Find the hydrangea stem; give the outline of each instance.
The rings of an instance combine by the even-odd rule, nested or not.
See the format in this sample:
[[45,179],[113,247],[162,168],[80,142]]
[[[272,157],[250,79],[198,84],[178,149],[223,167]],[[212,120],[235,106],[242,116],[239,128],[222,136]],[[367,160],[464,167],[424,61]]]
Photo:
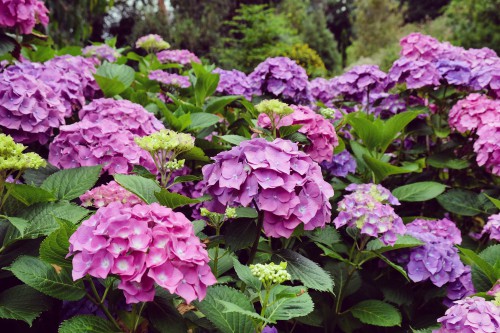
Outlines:
[[99,307],[105,314],[112,323],[120,330],[122,330],[120,326],[112,315],[109,310],[103,303],[104,299],[102,299],[99,295],[99,294],[91,277],[87,277],[88,282],[89,281],[92,292]]

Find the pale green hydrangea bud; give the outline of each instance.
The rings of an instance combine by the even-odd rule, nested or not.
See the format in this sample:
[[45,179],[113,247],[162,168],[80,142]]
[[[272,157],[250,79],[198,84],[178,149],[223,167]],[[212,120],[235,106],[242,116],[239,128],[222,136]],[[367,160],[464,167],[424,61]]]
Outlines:
[[276,263],[250,265],[250,269],[252,274],[258,278],[264,285],[276,284],[280,284],[286,281],[291,280],[291,275],[286,271],[287,263],[282,261],[279,265],[274,264]]
[[34,153],[28,153],[22,154],[26,147],[24,145],[15,143],[13,139],[9,136],[4,134],[0,134],[0,170],[14,170],[37,169],[46,166],[46,161],[39,156],[38,154]]
[[174,131],[168,129],[164,129],[148,136],[142,137],[136,137],[135,142],[143,149],[153,154],[157,151],[162,150],[170,152],[175,152],[176,155],[190,150],[194,147],[194,139],[191,135],[183,133],[178,133]]
[[201,216],[206,217],[207,217],[212,213],[207,209],[205,208],[201,208],[200,211]]
[[170,48],[170,44],[168,42],[164,41],[162,37],[158,35],[154,34],[150,34],[139,38],[136,42],[136,47],[138,48],[142,48],[148,51],[152,51],[153,50],[158,51]]
[[225,216],[228,218],[235,218],[237,217],[236,210],[235,208],[228,207],[227,209],[226,207]]
[[271,117],[274,115],[277,115],[281,117],[291,114],[295,111],[287,104],[275,99],[270,100],[265,100],[256,105],[255,108],[259,113],[263,113]]
[[179,170],[183,168],[185,164],[185,160],[184,159],[180,160],[175,159],[171,161],[168,161],[165,165],[166,169],[167,169],[170,171],[174,171]]
[[320,113],[324,118],[329,119],[333,119],[335,117],[336,111],[330,108],[322,108],[320,111]]

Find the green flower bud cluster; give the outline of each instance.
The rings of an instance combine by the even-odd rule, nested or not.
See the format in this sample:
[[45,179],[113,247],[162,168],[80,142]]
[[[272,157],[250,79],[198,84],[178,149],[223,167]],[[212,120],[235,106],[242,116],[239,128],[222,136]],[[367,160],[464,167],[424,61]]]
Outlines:
[[236,209],[231,207],[227,207],[225,213],[223,214],[212,212],[205,208],[201,208],[200,211],[201,216],[208,217],[212,223],[216,224],[220,224],[221,223],[226,219],[235,218],[237,217],[236,210]]
[[34,153],[23,153],[26,147],[24,145],[15,143],[12,137],[4,134],[0,134],[0,171],[21,171],[27,169],[37,169],[46,166],[46,161],[39,156],[38,154]]
[[293,113],[294,111],[289,105],[280,101],[276,99],[269,100],[265,100],[256,105],[255,108],[259,113],[263,113],[267,115],[272,119],[274,118],[273,115],[277,115],[281,117],[288,115]]
[[173,152],[177,155],[190,150],[194,147],[194,139],[191,135],[183,133],[178,133],[169,129],[165,129],[154,133],[148,136],[142,137],[136,137],[135,142],[143,149],[151,153],[154,153],[160,150],[163,150],[169,152]]
[[228,218],[236,218],[237,216],[236,209],[231,207],[227,207],[225,212],[225,216]]
[[167,42],[163,40],[160,36],[156,35],[148,35],[139,39],[136,46],[144,49],[148,51],[159,51],[167,49],[171,47],[171,45]]
[[175,159],[171,161],[166,162],[164,167],[170,171],[174,171],[179,170],[183,168],[185,164],[185,160],[184,159],[180,160]]
[[258,278],[264,285],[280,284],[286,281],[291,280],[291,275],[286,271],[287,263],[282,261],[279,265],[273,263],[265,264],[260,264],[250,265],[250,269],[252,274]]
[[330,108],[322,108],[320,111],[320,113],[324,118],[329,119],[333,119],[335,117],[336,111]]

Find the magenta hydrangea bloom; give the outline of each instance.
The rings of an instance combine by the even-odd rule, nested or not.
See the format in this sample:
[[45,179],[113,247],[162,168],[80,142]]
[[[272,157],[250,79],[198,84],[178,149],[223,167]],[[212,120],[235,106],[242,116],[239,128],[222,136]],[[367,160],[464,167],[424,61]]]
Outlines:
[[110,46],[106,44],[101,44],[99,45],[89,45],[82,49],[82,54],[89,57],[96,57],[100,60],[103,61],[105,60],[109,62],[115,62],[120,55],[115,49]]
[[79,197],[82,203],[82,206],[87,207],[92,206],[96,208],[99,208],[107,206],[113,202],[118,202],[124,205],[134,206],[132,205],[143,203],[141,199],[131,192],[127,190],[114,181],[112,181],[107,184],[96,187],[93,189],[88,191],[84,194]]
[[222,94],[227,95],[243,95],[247,100],[251,100],[253,93],[253,89],[245,73],[234,69],[232,70],[225,70],[217,68],[212,72],[220,75],[219,83],[216,91]]
[[400,55],[403,57],[414,60],[422,60],[432,61],[437,60],[440,48],[440,42],[436,39],[430,36],[419,33],[412,33],[400,39],[401,50]]
[[446,311],[445,315],[437,320],[442,326],[437,330],[433,330],[433,333],[495,333],[500,331],[500,308],[491,302],[485,300],[484,298],[475,296],[476,297],[469,297],[462,300],[455,301],[453,306]]
[[278,331],[276,327],[272,326],[265,326],[263,330],[262,329],[262,333],[278,333]]
[[500,121],[489,125],[481,126],[477,131],[478,138],[473,146],[474,150],[477,154],[476,161],[479,166],[485,166],[488,171],[495,175],[500,176]]
[[79,111],[79,118],[82,120],[88,120],[91,122],[97,123],[105,119],[108,119],[119,125],[121,129],[129,130],[131,133],[137,136],[146,136],[165,128],[162,122],[158,120],[155,116],[140,105],[126,100],[117,100],[109,98],[102,98],[94,100]]
[[345,99],[360,102],[367,97],[368,93],[381,93],[385,88],[385,82],[387,78],[387,74],[381,71],[377,65],[361,65],[360,66],[356,66],[343,74],[333,79],[331,84],[334,86]]
[[298,145],[287,140],[277,139],[272,142],[259,138],[246,141],[226,152],[222,152],[212,158],[216,163],[204,166],[202,170],[206,186],[205,192],[209,194],[214,198],[210,206],[211,211],[224,212],[227,206],[243,206],[247,207],[253,205],[264,214],[264,233],[270,237],[282,237],[289,238],[297,226],[303,224],[304,230],[311,230],[321,227],[330,222],[331,214],[331,205],[328,199],[333,196],[333,190],[330,184],[323,180],[320,167],[306,154],[298,150]]
[[500,292],[500,278],[495,284],[487,293],[487,295],[494,296],[494,297],[497,296]]
[[499,242],[500,242],[500,214],[490,215],[486,224],[483,228],[482,232],[479,234],[477,238],[481,238],[482,236],[487,235],[491,240],[495,240]]
[[329,80],[322,78],[316,78],[311,80],[309,84],[311,95],[314,100],[319,101],[326,105],[328,107],[334,107],[332,102],[340,93],[336,87],[335,83],[335,79]]
[[407,89],[416,89],[428,86],[439,86],[441,76],[438,71],[435,64],[424,60],[413,60],[406,58],[401,58],[395,61],[388,74],[389,85],[387,87],[388,89],[396,83],[406,83]]
[[454,222],[446,218],[438,220],[416,219],[406,225],[408,232],[419,233],[430,233],[447,241],[453,244],[461,244],[462,240],[461,232]]
[[162,63],[174,63],[184,65],[188,65],[192,62],[201,63],[200,59],[193,53],[188,50],[182,49],[177,50],[166,50],[156,53],[158,60]]
[[42,1],[38,0],[0,0],[0,27],[19,29],[21,34],[30,34],[37,23],[40,23],[47,27],[49,21],[48,14],[48,10]]
[[0,75],[0,128],[3,132],[12,136],[17,143],[31,143],[37,141],[42,144],[46,144],[53,133],[53,129],[57,128],[65,123],[64,119],[65,109],[59,98],[53,89],[40,80],[37,80],[34,76],[20,72],[10,71],[5,70]]
[[188,77],[182,75],[170,73],[162,70],[155,70],[150,72],[148,77],[151,80],[157,81],[163,84],[168,85],[176,86],[182,88],[187,88],[191,86],[191,84]]
[[447,294],[446,298],[443,303],[450,308],[453,304],[453,301],[462,299],[475,293],[476,292],[472,281],[471,266],[465,266],[464,273],[460,276],[453,282],[449,283],[447,287]]
[[336,177],[346,177],[350,173],[355,173],[357,165],[356,161],[352,155],[346,150],[334,155],[331,161],[325,161],[320,164],[323,169],[330,174]]
[[61,126],[59,135],[55,137],[49,148],[49,162],[54,165],[64,169],[85,166],[103,165],[103,172],[107,171],[110,174],[126,174],[132,171],[134,165],[141,165],[152,172],[156,172],[156,168],[154,162],[149,153],[139,147],[134,140],[134,134],[119,124],[109,119],[103,119],[98,122],[93,122],[87,119],[81,121],[70,125]]
[[311,102],[312,98],[310,91],[307,73],[304,69],[293,60],[285,57],[267,58],[264,62],[260,63],[248,77],[249,80],[256,95],[269,94],[273,96],[279,96],[288,101],[298,104],[306,104]]
[[399,201],[393,196],[389,190],[380,185],[370,184],[351,184],[345,189],[354,193],[346,195],[338,204],[339,215],[333,220],[337,229],[345,225],[349,227],[360,229],[361,234],[379,238],[381,242],[387,245],[392,245],[397,241],[397,236],[405,233],[406,229],[401,219],[390,205],[399,205]]
[[99,208],[95,214],[81,224],[77,230],[69,239],[70,244],[69,255],[73,255],[73,280],[78,280],[88,274],[94,277],[103,279],[111,275],[116,276],[121,280],[117,288],[123,290],[127,303],[134,303],[152,301],[155,293],[154,284],[182,297],[189,303],[196,299],[201,300],[205,297],[207,286],[215,284],[216,280],[208,266],[209,258],[204,246],[194,234],[192,223],[182,214],[155,203],[150,205],[140,204],[132,206],[114,201],[105,207]]
[[500,101],[490,99],[486,96],[474,93],[469,95],[464,99],[458,101],[451,109],[449,113],[449,123],[451,127],[462,133],[469,131],[474,130],[487,124],[497,123],[500,122]]
[[[278,124],[277,128],[282,126],[299,125],[303,125],[298,131],[306,135],[310,142],[310,144],[305,147],[304,151],[310,155],[313,160],[319,163],[325,161],[330,161],[333,157],[333,150],[338,144],[338,138],[335,132],[334,126],[321,115],[316,113],[308,107],[302,106],[291,105],[292,109],[295,109],[293,113],[282,118],[277,122]],[[265,114],[263,113],[259,115],[257,125],[263,128],[271,128],[271,119]]]

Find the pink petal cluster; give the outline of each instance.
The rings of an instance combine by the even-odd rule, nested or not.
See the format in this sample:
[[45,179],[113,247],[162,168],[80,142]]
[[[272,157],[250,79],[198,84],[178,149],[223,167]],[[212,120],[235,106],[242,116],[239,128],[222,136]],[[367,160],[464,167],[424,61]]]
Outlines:
[[110,174],[126,174],[132,171],[134,165],[141,165],[153,172],[157,171],[150,154],[138,146],[134,140],[134,134],[129,130],[109,119],[103,119],[98,122],[93,122],[87,119],[81,121],[70,125],[61,126],[59,135],[55,137],[49,148],[49,162],[54,165],[64,169],[85,166],[103,165],[103,172],[107,171]]
[[148,76],[150,80],[157,81],[163,84],[168,85],[176,86],[182,88],[190,88],[191,84],[188,77],[182,75],[170,73],[162,70],[155,70],[150,72]]
[[321,227],[330,222],[331,214],[331,205],[328,199],[333,196],[333,190],[330,184],[323,180],[320,167],[307,155],[299,150],[296,144],[286,140],[278,139],[270,142],[260,138],[256,138],[242,143],[229,151],[220,153],[212,159],[216,162],[203,167],[202,172],[207,185],[205,192],[213,196],[213,211],[223,212],[226,206],[243,206],[247,207],[253,205],[264,214],[264,233],[270,237],[282,237],[289,238],[297,227],[302,223],[305,230],[311,230]]
[[193,53],[188,50],[182,49],[177,50],[167,50],[161,51],[156,54],[158,59],[162,63],[175,63],[183,65],[188,65],[192,62],[201,63],[200,59]]
[[438,220],[416,219],[410,223],[406,225],[408,232],[423,233],[429,233],[441,238],[453,244],[461,244],[462,240],[461,232],[458,228],[454,222],[446,218]]
[[495,240],[499,242],[500,242],[500,214],[490,215],[486,224],[483,228],[483,229],[478,238],[480,238],[484,235],[488,235],[491,240]]
[[12,136],[16,142],[23,143],[29,143],[37,141],[42,144],[46,144],[52,135],[54,129],[64,124],[65,109],[59,98],[52,88],[34,76],[20,72],[10,71],[6,70],[0,73],[0,128],[3,132]]
[[370,184],[352,184],[345,188],[348,191],[352,191],[353,193],[346,195],[338,204],[339,215],[333,220],[337,229],[345,225],[349,227],[360,229],[361,234],[379,238],[381,242],[387,245],[392,245],[397,241],[397,236],[405,233],[406,229],[401,218],[396,214],[394,210],[390,205],[399,205],[399,201],[393,196],[389,190],[380,185]]
[[49,21],[48,14],[48,10],[42,1],[38,0],[0,0],[0,27],[5,27],[19,29],[21,34],[30,34],[37,23],[40,23],[47,27]]
[[494,95],[498,98],[500,98],[500,57],[491,57],[483,60],[472,70],[472,78],[470,83],[472,88],[475,90],[481,90],[486,89],[493,92]]
[[437,320],[442,326],[437,330],[433,330],[433,333],[495,333],[500,331],[500,308],[492,303],[485,300],[484,298],[475,296],[476,297],[469,297],[462,300],[455,301],[453,306],[446,311],[445,315]]
[[494,297],[500,293],[500,278],[494,285],[487,293],[487,295],[494,296]]
[[487,125],[483,126],[478,129],[477,132],[478,137],[473,146],[474,150],[477,154],[476,161],[479,166],[485,166],[488,171],[495,175],[500,176],[500,121],[498,121]]
[[154,283],[182,297],[189,303],[196,299],[202,300],[205,296],[207,287],[217,282],[208,265],[209,258],[204,246],[194,234],[192,224],[182,213],[178,213],[154,203],[150,205],[143,204],[131,205],[115,202],[97,210],[96,214],[84,221],[70,238],[70,255],[74,254],[72,276],[75,281],[88,274],[94,277],[103,279],[111,275],[117,276],[120,280],[117,288],[123,290],[127,304],[152,301],[155,294]]
[[212,72],[220,75],[218,86],[216,90],[217,92],[228,95],[243,95],[247,100],[251,100],[254,92],[251,84],[248,79],[245,73],[234,69],[229,71],[217,68]]
[[109,98],[102,98],[94,100],[79,111],[79,118],[82,120],[88,120],[91,122],[98,123],[105,119],[108,119],[117,124],[123,129],[129,130],[133,134],[139,136],[146,136],[165,128],[162,122],[158,120],[155,116],[140,105],[126,100],[117,100]]
[[419,33],[412,33],[400,39],[401,50],[400,55],[409,59],[415,60],[419,60],[421,59],[431,61],[437,60],[437,55],[440,49],[440,42],[436,39],[430,36]]
[[107,206],[111,203],[116,202],[126,205],[133,206],[144,202],[141,199],[131,192],[127,190],[114,181],[112,181],[107,184],[96,187],[93,189],[88,191],[84,194],[79,197],[82,203],[82,206],[87,207],[92,206],[96,208],[99,208]]
[[451,109],[449,113],[449,123],[451,127],[462,133],[474,130],[485,125],[500,122],[500,100],[493,100],[484,95],[474,93],[469,95],[464,99],[458,101]]
[[[290,105],[295,111],[279,120],[277,128],[284,126],[297,125],[303,125],[298,131],[306,135],[310,142],[310,144],[305,147],[304,151],[309,154],[314,161],[320,163],[324,161],[331,161],[333,157],[333,150],[338,144],[338,138],[335,132],[334,126],[321,115],[316,113],[308,107],[302,106]],[[259,115],[257,125],[263,128],[271,128],[271,121],[268,115],[262,113]]]

